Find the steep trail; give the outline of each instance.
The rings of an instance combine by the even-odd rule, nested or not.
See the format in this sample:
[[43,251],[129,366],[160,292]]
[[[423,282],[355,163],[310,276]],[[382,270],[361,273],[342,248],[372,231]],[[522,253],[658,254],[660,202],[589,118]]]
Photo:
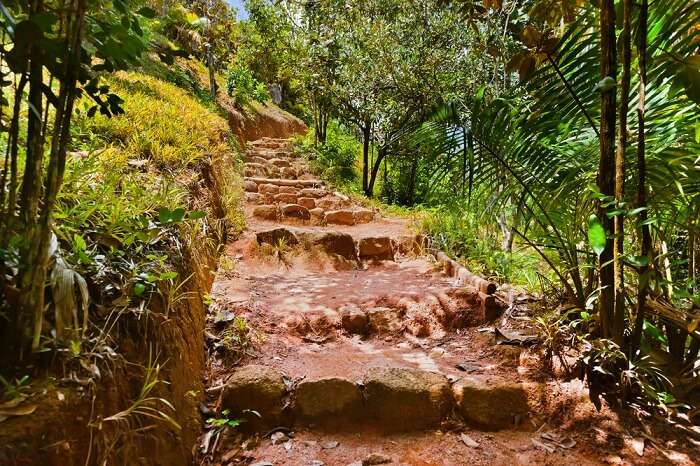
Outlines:
[[[600,452],[609,450],[609,440],[590,430],[594,411],[580,383],[548,379],[535,356],[515,346],[495,345],[493,334],[483,330],[506,309],[508,298],[483,281],[463,274],[443,255],[430,251],[422,238],[411,233],[404,219],[386,218],[329,189],[324,182],[311,175],[306,161],[294,154],[289,140],[264,138],[247,145],[245,173],[247,232],[227,248],[225,262],[213,287],[207,335],[210,343],[207,391],[212,405],[246,421],[238,429],[255,435],[246,438],[235,436],[203,442],[209,464],[340,465],[378,464],[439,465],[478,464],[601,464]],[[550,451],[536,446],[545,431],[561,443]],[[598,426],[609,420],[598,414]]]

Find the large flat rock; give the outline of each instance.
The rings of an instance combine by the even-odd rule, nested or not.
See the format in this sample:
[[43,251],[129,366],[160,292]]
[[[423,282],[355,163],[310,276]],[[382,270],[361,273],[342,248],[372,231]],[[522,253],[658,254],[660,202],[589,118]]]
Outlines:
[[358,245],[360,259],[387,260],[394,260],[394,246],[390,237],[366,237],[359,240]]
[[363,416],[362,403],[362,394],[356,383],[341,377],[325,377],[320,379],[300,382],[296,389],[294,408],[296,416],[302,419],[315,421],[322,424],[338,424],[359,419]]
[[475,377],[462,380],[454,387],[458,411],[467,423],[474,427],[486,430],[498,430],[516,427],[516,421],[522,422],[528,415],[531,409],[530,404],[536,397],[542,385],[534,383],[520,383],[507,381],[496,378],[480,378]]
[[367,372],[364,380],[367,415],[386,430],[407,431],[435,427],[450,413],[453,404],[452,391],[448,380],[441,374],[416,369],[402,368],[372,368]]
[[[282,374],[275,369],[260,365],[248,365],[237,370],[229,380],[223,391],[222,402],[223,408],[231,410],[232,415],[243,418],[247,421],[245,427],[253,429],[271,425],[278,421],[282,417],[283,399],[286,394],[286,390]],[[259,413],[260,417],[250,412],[251,410]]]
[[314,246],[318,247],[328,254],[335,254],[345,259],[356,261],[357,257],[356,245],[353,238],[350,234],[330,231],[332,232],[304,232],[297,235]]
[[289,229],[280,227],[256,233],[257,242],[260,244],[266,243],[275,246],[282,242],[286,245],[290,246],[298,244],[299,241],[295,233]]

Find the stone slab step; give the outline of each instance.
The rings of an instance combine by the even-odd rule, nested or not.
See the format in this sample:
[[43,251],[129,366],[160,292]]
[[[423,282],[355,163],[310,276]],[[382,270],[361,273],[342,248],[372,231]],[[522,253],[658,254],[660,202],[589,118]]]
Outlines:
[[258,185],[263,184],[270,184],[278,186],[291,186],[301,188],[310,188],[323,186],[323,181],[315,179],[307,179],[293,180],[274,178],[252,177],[247,177],[243,180],[246,182],[250,181]]
[[247,161],[247,159],[254,157],[265,159],[267,161],[275,159],[282,159],[292,161],[303,161],[303,159],[296,155],[288,151],[284,150],[260,149],[254,150],[248,150],[244,155],[244,160]]
[[[231,377],[223,390],[223,407],[248,420],[251,428],[264,429],[281,425],[295,426],[324,425],[352,429],[359,424],[371,425],[379,430],[405,432],[437,428],[444,422],[451,419],[461,421],[473,428],[488,431],[515,429],[522,425],[529,426],[524,421],[550,403],[562,404],[582,401],[585,394],[581,384],[571,384],[568,396],[557,396],[555,401],[548,401],[547,392],[555,389],[546,383],[513,381],[497,377],[466,376],[455,382],[438,372],[406,367],[365,367],[359,380],[343,374],[301,378],[266,365],[252,364],[238,369]],[[284,384],[284,378],[299,381],[295,384]],[[246,410],[253,410],[261,416],[248,415]]]
[[353,210],[332,210],[325,212],[324,221],[328,224],[351,225],[371,222],[374,218],[376,214],[372,211],[367,209],[357,209]]

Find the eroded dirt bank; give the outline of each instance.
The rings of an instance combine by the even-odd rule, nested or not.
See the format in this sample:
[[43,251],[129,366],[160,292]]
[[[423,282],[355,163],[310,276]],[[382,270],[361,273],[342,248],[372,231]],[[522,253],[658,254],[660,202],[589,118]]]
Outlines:
[[[207,211],[206,227],[195,236],[188,237],[189,232],[168,239],[168,260],[179,276],[187,279],[183,287],[151,300],[142,313],[121,314],[120,307],[92,309],[93,324],[105,329],[83,349],[104,355],[94,367],[81,367],[79,359],[58,363],[54,360],[38,361],[43,368],[32,376],[32,405],[37,408],[32,414],[7,418],[0,425],[0,465],[62,465],[113,464],[190,465],[193,460],[193,448],[201,432],[203,420],[199,409],[204,391],[202,380],[205,369],[205,344],[204,337],[206,302],[213,282],[220,254],[227,237],[227,221],[222,199],[232,191],[227,185],[237,180],[230,174],[237,163],[232,153],[229,158],[200,160],[182,180],[187,189],[188,211]],[[256,121],[264,129],[274,128],[274,134],[289,136],[300,126],[296,120],[287,124],[283,114],[269,118],[264,111]],[[167,414],[173,422],[154,421],[150,415],[160,416],[152,409]],[[159,380],[152,391],[144,393],[145,383]]]

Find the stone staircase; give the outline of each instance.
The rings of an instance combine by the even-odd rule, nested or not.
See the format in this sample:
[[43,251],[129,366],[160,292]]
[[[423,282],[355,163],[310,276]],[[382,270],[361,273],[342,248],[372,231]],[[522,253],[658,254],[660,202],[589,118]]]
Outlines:
[[308,174],[309,170],[305,161],[293,153],[289,141],[281,139],[263,139],[249,144],[244,157],[245,163],[245,180],[246,202],[256,205],[253,211],[253,216],[269,221],[302,220],[305,224],[328,225],[352,225],[372,222],[375,213],[371,210],[355,206],[349,198],[340,193],[329,191],[321,181]]
[[[329,449],[298,444],[294,449],[293,432],[312,443],[361,432],[366,445],[380,445],[398,432],[414,432],[418,442],[434,445],[434,432],[510,432],[530,432],[546,422],[553,423],[562,405],[577,405],[583,397],[582,386],[543,379],[536,363],[520,346],[496,346],[494,333],[483,330],[499,318],[509,303],[493,283],[473,274],[441,252],[432,250],[422,237],[412,234],[403,219],[385,218],[331,189],[310,174],[305,161],[294,154],[288,141],[266,138],[250,143],[245,155],[246,211],[249,231],[228,248],[227,255],[235,261],[234,273],[216,280],[208,329],[212,341],[220,348],[234,316],[244,318],[259,337],[254,351],[232,365],[224,349],[213,353],[208,393],[234,415],[246,421],[239,427],[246,432],[284,432],[286,446],[264,443],[245,452],[250,463],[273,458],[268,464],[348,464],[347,456],[359,455],[364,447]],[[272,256],[260,253],[263,246],[275,252]],[[397,462],[401,464],[444,464],[427,462]],[[330,264],[319,259],[319,252]]]

